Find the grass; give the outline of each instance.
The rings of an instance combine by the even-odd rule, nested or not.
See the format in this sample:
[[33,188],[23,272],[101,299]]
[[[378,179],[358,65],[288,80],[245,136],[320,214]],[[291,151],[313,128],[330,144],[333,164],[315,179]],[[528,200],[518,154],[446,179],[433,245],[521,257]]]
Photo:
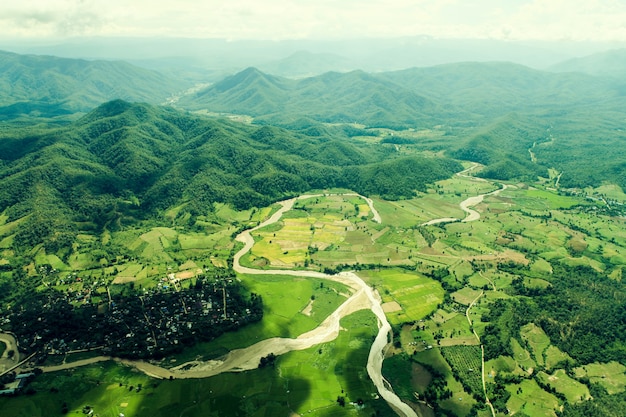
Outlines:
[[[296,278],[278,275],[244,276],[240,277],[245,285],[250,291],[262,296],[264,312],[263,319],[259,322],[248,325],[235,332],[226,333],[213,341],[199,344],[174,357],[178,364],[198,357],[209,359],[221,356],[230,350],[249,346],[259,341],[273,337],[287,337],[292,338],[315,328],[347,298],[342,295],[348,292],[345,286],[328,280]],[[313,295],[315,299],[310,316],[301,313],[309,303]],[[284,291],[288,285],[289,291]]]
[[[523,283],[530,288],[548,288],[553,261],[610,271],[612,279],[621,280],[625,262],[626,231],[623,220],[586,212],[574,206],[585,201],[544,190],[513,188],[488,198],[476,209],[481,212],[481,221],[419,228],[420,223],[439,217],[464,217],[457,204],[468,196],[493,190],[493,185],[455,176],[413,199],[397,201],[374,200],[384,224],[372,223],[370,209],[359,197],[331,196],[299,200],[281,221],[258,232],[250,263],[262,267],[303,267],[306,260],[311,270],[342,264],[381,264],[381,268],[359,272],[380,293],[384,302],[397,301],[403,310],[387,314],[392,325],[413,321],[426,329],[410,326],[401,336],[403,350],[423,363],[443,369],[454,396],[440,405],[458,415],[467,415],[473,401],[463,390],[437,348],[420,351],[425,346],[438,344],[433,335],[441,333],[441,348],[446,349],[477,349],[458,345],[471,344],[472,335],[462,310],[473,301],[485,285],[490,286],[470,314],[479,334],[486,324],[480,320],[491,300],[512,296],[507,290],[514,276],[497,270],[497,262],[510,260],[530,266]],[[164,397],[153,404],[121,391],[110,397],[112,402],[128,402],[127,414],[149,415],[202,415],[221,414],[282,415],[287,403],[301,414],[348,415],[357,411],[334,407],[338,389],[357,385],[356,395],[367,395],[369,389],[363,375],[362,357],[372,333],[360,320],[344,322],[349,330],[333,343],[301,352],[293,352],[280,358],[276,370],[263,370],[199,381],[173,381],[165,391],[158,387],[139,395]],[[193,232],[181,226],[129,228],[95,237],[82,233],[77,239],[84,252],[71,254],[66,263],[41,249],[34,254],[37,264],[48,263],[60,270],[70,269],[96,277],[114,273],[104,253],[88,251],[90,245],[111,243],[128,249],[136,260],[115,264],[119,276],[134,276],[144,288],[155,285],[152,277],[182,270],[192,270],[204,263],[225,267],[233,245],[232,234],[238,227],[265,220],[278,206],[239,212],[223,204],[216,204],[214,217],[199,216]],[[264,297],[265,316],[262,321],[209,343],[197,345],[176,358],[176,364],[192,359],[217,357],[234,348],[247,346],[259,340],[274,336],[293,337],[315,327],[344,300],[345,288],[332,282],[276,276],[242,276],[245,286]],[[487,363],[487,372],[528,376],[528,368],[547,370],[539,375],[568,398],[579,398],[580,386],[560,371],[550,374],[559,362],[571,358],[553,345],[541,329],[531,324],[522,328],[521,340],[511,339],[512,357],[500,357]],[[507,387],[511,390],[510,408],[531,415],[551,415],[553,398],[528,381]],[[414,390],[423,392],[431,381],[427,372],[422,379],[417,377],[425,368],[399,353],[386,365],[398,377],[399,389],[408,399]],[[576,377],[585,377],[606,387],[612,394],[626,389],[626,370],[621,364],[590,364],[576,369]],[[454,300],[438,309],[445,295],[440,285],[417,271],[428,271],[430,266],[450,269],[446,283],[462,290],[450,293]],[[6,216],[0,218],[1,248],[9,248],[17,223],[6,223]],[[42,414],[24,401],[23,415]],[[197,400],[191,399],[212,390],[220,396]],[[621,190],[606,187],[604,193],[622,197]],[[416,271],[387,268],[396,265],[411,265]],[[314,295],[311,316],[302,313]],[[418,321],[437,309],[432,320]],[[491,279],[499,291],[494,292],[485,277]],[[546,409],[531,403],[546,400]],[[176,211],[166,213],[175,224]],[[77,370],[74,376],[92,381]],[[310,245],[318,248],[316,253],[308,254]],[[352,340],[341,338],[350,333]],[[480,266],[482,275],[474,272]]]
[[386,269],[377,272],[367,271],[362,271],[359,273],[365,281],[379,289],[383,298],[383,302],[395,301],[402,307],[402,311],[395,312],[386,314],[391,324],[398,324],[420,320],[436,309],[437,305],[443,301],[443,290],[438,282],[418,274],[396,269]]
[[594,363],[585,365],[574,369],[574,373],[577,378],[587,377],[591,383],[597,383],[603,386],[609,394],[624,392],[626,388],[626,367],[620,363],[616,362],[612,362],[608,363]]
[[550,345],[550,340],[543,330],[533,323],[531,323],[524,326],[520,329],[520,333],[523,340],[527,342],[530,347],[533,356],[537,364],[541,366],[545,366],[544,356],[544,352]]
[[[275,366],[241,373],[227,373],[205,379],[162,381],[152,379],[132,369],[110,362],[42,375],[32,384],[38,394],[13,398],[0,398],[0,407],[3,417],[44,416],[56,417],[62,415],[62,404],[67,403],[68,415],[81,415],[83,407],[89,404],[100,417],[118,417],[120,413],[139,417],[146,416],[164,417],[173,415],[196,416],[249,416],[288,415],[292,412],[314,416],[335,416],[370,415],[393,416],[393,413],[382,399],[377,398],[375,389],[365,371],[370,341],[376,331],[376,320],[371,312],[361,311],[342,319],[342,327],[350,330],[341,332],[335,341],[302,351],[291,352],[278,358]],[[346,397],[346,407],[340,407],[336,401],[338,396]],[[349,402],[364,401],[364,406],[359,411]],[[140,383],[142,388],[136,391]]]
[[485,363],[485,373],[491,375],[492,379],[496,375],[500,373],[509,374],[524,374],[518,367],[516,361],[512,357],[508,356],[499,356],[498,358],[490,360]]
[[444,358],[438,348],[434,348],[420,352],[412,356],[412,360],[420,364],[424,364],[432,367],[443,375],[444,375],[446,384],[453,394],[451,398],[441,401],[441,407],[453,413],[458,416],[464,416],[468,415],[472,407],[476,402],[471,395],[466,392],[461,383],[454,378],[453,373],[449,365]]
[[549,375],[544,372],[540,372],[537,376],[541,382],[553,388],[555,391],[564,395],[569,403],[573,404],[591,398],[588,387],[585,385],[569,377],[565,371],[560,369]]
[[524,370],[527,371],[531,369],[536,367],[536,362],[532,358],[530,353],[520,345],[516,338],[511,338],[511,346],[516,363]]
[[451,298],[455,301],[465,306],[469,306],[478,296],[481,292],[481,290],[474,289],[470,287],[465,287],[451,294]]
[[375,408],[387,413],[391,410],[377,398],[376,391],[365,370],[371,337],[376,331],[376,321],[371,312],[361,311],[342,319],[342,327],[349,330],[341,332],[336,340],[302,351],[292,352],[280,358],[278,365],[282,377],[293,387],[290,381],[293,378],[304,378],[309,381],[310,393],[293,411],[300,414],[307,413],[314,415],[324,415],[329,411],[334,413],[329,415],[352,415],[355,411],[353,406],[349,405],[343,410],[337,405],[336,400],[338,396],[344,396],[347,403],[362,399],[366,404],[366,409],[361,412],[368,416]]
[[560,195],[554,192],[536,189],[529,189],[524,192],[526,198],[533,200],[532,202],[526,202],[525,206],[531,208],[537,207],[542,208],[544,207],[550,209],[566,209],[578,204],[582,201],[578,198]]
[[541,389],[534,380],[524,380],[519,384],[510,384],[506,386],[506,390],[510,392],[511,396],[507,403],[507,407],[512,414],[522,412],[529,416],[538,417],[542,416],[551,417],[556,417],[555,411],[559,404],[558,399],[553,395]]
[[567,354],[563,352],[557,347],[551,344],[546,350],[544,354],[545,358],[546,369],[551,369],[559,363],[563,361],[573,361],[573,359]]
[[[359,207],[359,216],[361,213],[362,199],[337,196],[330,196],[298,201],[295,208],[285,213],[280,222],[256,231],[254,235],[256,243],[251,252],[252,257],[267,259],[272,266],[289,267],[302,266],[307,258],[308,247],[314,247],[321,251],[310,257],[317,262],[327,263],[344,262],[354,262],[356,257],[352,249],[353,244],[358,250],[363,246],[365,241],[371,242],[369,238],[359,234],[350,236],[349,243],[344,243],[349,232],[356,230],[357,212],[354,207]],[[336,248],[336,251],[324,252],[326,248]],[[325,256],[331,254],[335,257]]]

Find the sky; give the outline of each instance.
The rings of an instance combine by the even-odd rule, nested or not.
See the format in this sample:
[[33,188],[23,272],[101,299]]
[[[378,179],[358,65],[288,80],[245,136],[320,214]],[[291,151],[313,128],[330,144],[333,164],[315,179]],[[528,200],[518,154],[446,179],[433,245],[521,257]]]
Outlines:
[[17,0],[0,2],[0,39],[59,39],[88,36],[145,37],[175,37],[278,40],[289,39],[337,39],[415,36],[427,35],[436,38],[456,38],[518,40],[626,41],[626,0],[174,0]]

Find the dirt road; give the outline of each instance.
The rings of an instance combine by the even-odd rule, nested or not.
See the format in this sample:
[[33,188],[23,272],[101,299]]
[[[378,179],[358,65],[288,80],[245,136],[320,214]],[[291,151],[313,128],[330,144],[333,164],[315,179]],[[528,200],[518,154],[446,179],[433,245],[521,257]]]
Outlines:
[[[0,342],[2,342],[7,346],[0,358],[0,374],[15,366],[19,361],[20,355],[17,347],[17,343],[15,339],[11,334],[7,333],[0,333]],[[10,358],[8,355],[10,351],[13,351],[13,356]]]

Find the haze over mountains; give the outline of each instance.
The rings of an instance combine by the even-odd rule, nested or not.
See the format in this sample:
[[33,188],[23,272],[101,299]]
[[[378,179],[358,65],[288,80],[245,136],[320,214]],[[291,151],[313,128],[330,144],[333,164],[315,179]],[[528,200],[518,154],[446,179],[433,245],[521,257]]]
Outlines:
[[156,103],[162,102],[174,91],[180,90],[186,86],[185,82],[120,61],[94,61],[60,58],[49,56],[23,55],[0,51],[0,114],[6,117],[23,113],[28,114],[32,112],[59,114],[88,111],[104,102],[114,99],[123,99],[131,101],[146,101]]
[[[225,77],[207,87],[199,88],[184,74],[178,77],[140,68],[123,62],[93,61],[4,53],[0,77],[1,117],[6,120],[35,116],[53,117],[76,112],[84,113],[109,100],[116,99],[162,104],[167,97],[176,96],[170,102],[182,110],[238,114],[254,117],[254,123],[278,125],[312,137],[330,137],[343,138],[367,134],[361,127],[422,130],[434,129],[445,136],[445,144],[398,137],[397,141],[435,150],[446,149],[449,155],[482,163],[490,166],[483,174],[503,179],[528,175],[543,175],[550,166],[566,172],[561,184],[572,186],[597,185],[606,178],[624,184],[624,168],[615,160],[603,160],[596,170],[578,169],[585,161],[575,161],[583,142],[591,154],[623,137],[624,82],[619,78],[586,74],[609,60],[611,74],[617,74],[626,67],[622,50],[589,57],[579,66],[562,64],[554,69],[581,69],[577,72],[547,72],[505,62],[456,63],[381,73],[369,73],[359,70],[344,73],[330,72],[311,77],[294,79],[269,74],[252,67]],[[356,131],[330,129],[328,123],[358,124]],[[527,150],[532,147],[537,158],[531,162]],[[573,119],[578,127],[573,135],[569,131]]]
[[362,70],[368,72],[389,71],[467,61],[477,62],[500,61],[512,62],[538,69],[546,69],[561,62],[623,47],[620,43],[584,42],[567,42],[510,41],[479,39],[438,39],[424,36],[382,39],[304,40],[247,40],[164,38],[77,38],[61,42],[47,41],[24,41],[0,42],[0,49],[26,54],[49,55],[71,58],[115,60],[123,60],[141,66],[166,72],[185,72],[188,77],[212,77],[213,81],[228,73],[233,73],[253,66],[271,74],[293,77],[311,76],[330,71],[341,71]]
[[[626,392],[607,393],[574,368],[624,359],[626,350],[623,286],[626,200],[626,52],[614,50],[581,57],[552,45],[475,41],[457,42],[410,38],[393,40],[324,42],[318,41],[262,41],[92,40],[71,45],[15,47],[33,52],[54,51],[66,57],[0,52],[0,305],[2,332],[19,327],[31,342],[19,345],[55,356],[68,350],[96,346],[109,335],[91,339],[89,323],[63,313],[78,310],[95,319],[123,297],[138,307],[118,314],[129,315],[171,311],[177,327],[194,332],[185,301],[143,305],[146,294],[164,292],[176,299],[179,288],[202,290],[202,277],[238,282],[233,268],[239,232],[264,222],[283,200],[305,194],[277,223],[260,227],[253,237],[259,250],[242,258],[246,268],[280,269],[324,275],[355,268],[392,308],[387,313],[399,337],[388,339],[397,353],[386,359],[405,380],[385,378],[404,400],[434,417],[442,404],[456,399],[463,408],[445,415],[484,416],[511,414],[511,404],[535,402],[534,393],[558,395],[547,372],[577,381],[590,395],[573,398],[560,394],[549,407],[550,415],[569,417],[604,415],[585,412],[588,405],[623,410]],[[360,403],[378,402],[363,371],[376,321],[371,321],[359,347],[361,358],[342,356],[338,342],[316,346],[309,352],[324,379],[311,390],[324,393],[320,408],[296,407],[288,395],[272,403],[249,396],[245,410],[229,395],[214,395],[228,412],[255,410],[270,416],[303,411],[324,416],[350,399],[347,415]],[[243,283],[270,301],[263,313],[281,319],[257,333],[239,333],[246,344],[275,335],[294,336],[307,308],[321,324],[329,297],[344,297],[340,288],[309,283],[301,274],[296,281],[252,280]],[[264,371],[285,370],[262,356],[259,382],[242,384],[271,397],[277,386],[310,393],[279,372],[276,384]],[[79,399],[64,384],[81,391],[75,375],[26,399],[41,401],[49,395],[73,404]],[[161,343],[160,338],[115,325],[135,355]],[[227,293],[214,281],[215,303],[193,302],[208,317],[214,303],[224,309],[211,316],[235,323],[235,316],[227,316]],[[192,414],[205,411],[196,405],[163,395],[163,416],[178,407]],[[327,389],[328,377],[345,377],[339,362],[349,362],[360,391],[343,382]],[[143,396],[146,392],[98,379],[94,389]],[[71,326],[80,321],[77,341],[59,343],[55,327]],[[55,307],[64,324],[46,321],[52,292],[68,302]],[[170,321],[159,319],[170,347],[179,345]],[[195,361],[217,358],[240,345],[223,345]],[[436,353],[443,356],[418,364],[415,358]],[[542,334],[547,341],[540,346],[528,334]],[[417,372],[424,376],[424,387],[411,381]],[[186,370],[183,359],[163,362]],[[310,285],[311,293],[291,290],[302,284]],[[415,317],[400,311],[419,305]],[[289,296],[300,304],[282,309]],[[353,348],[355,333],[342,332]],[[194,393],[218,392],[195,385]],[[161,387],[183,387],[172,379]],[[37,327],[45,328],[47,339],[41,340]],[[183,345],[192,346],[200,338],[190,337]],[[297,365],[297,373],[312,373]]]

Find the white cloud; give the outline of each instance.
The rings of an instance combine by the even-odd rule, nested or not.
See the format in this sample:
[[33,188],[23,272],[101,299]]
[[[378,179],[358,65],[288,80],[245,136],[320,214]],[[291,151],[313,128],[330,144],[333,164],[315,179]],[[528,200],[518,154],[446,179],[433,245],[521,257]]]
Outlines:
[[482,0],[478,1],[456,0],[251,0],[131,0],[25,0],[17,2],[3,2],[0,6],[0,38],[20,37],[113,36],[159,36],[281,39],[294,38],[330,38],[429,35],[436,37],[452,37],[528,39],[626,40],[626,3],[622,0]]

